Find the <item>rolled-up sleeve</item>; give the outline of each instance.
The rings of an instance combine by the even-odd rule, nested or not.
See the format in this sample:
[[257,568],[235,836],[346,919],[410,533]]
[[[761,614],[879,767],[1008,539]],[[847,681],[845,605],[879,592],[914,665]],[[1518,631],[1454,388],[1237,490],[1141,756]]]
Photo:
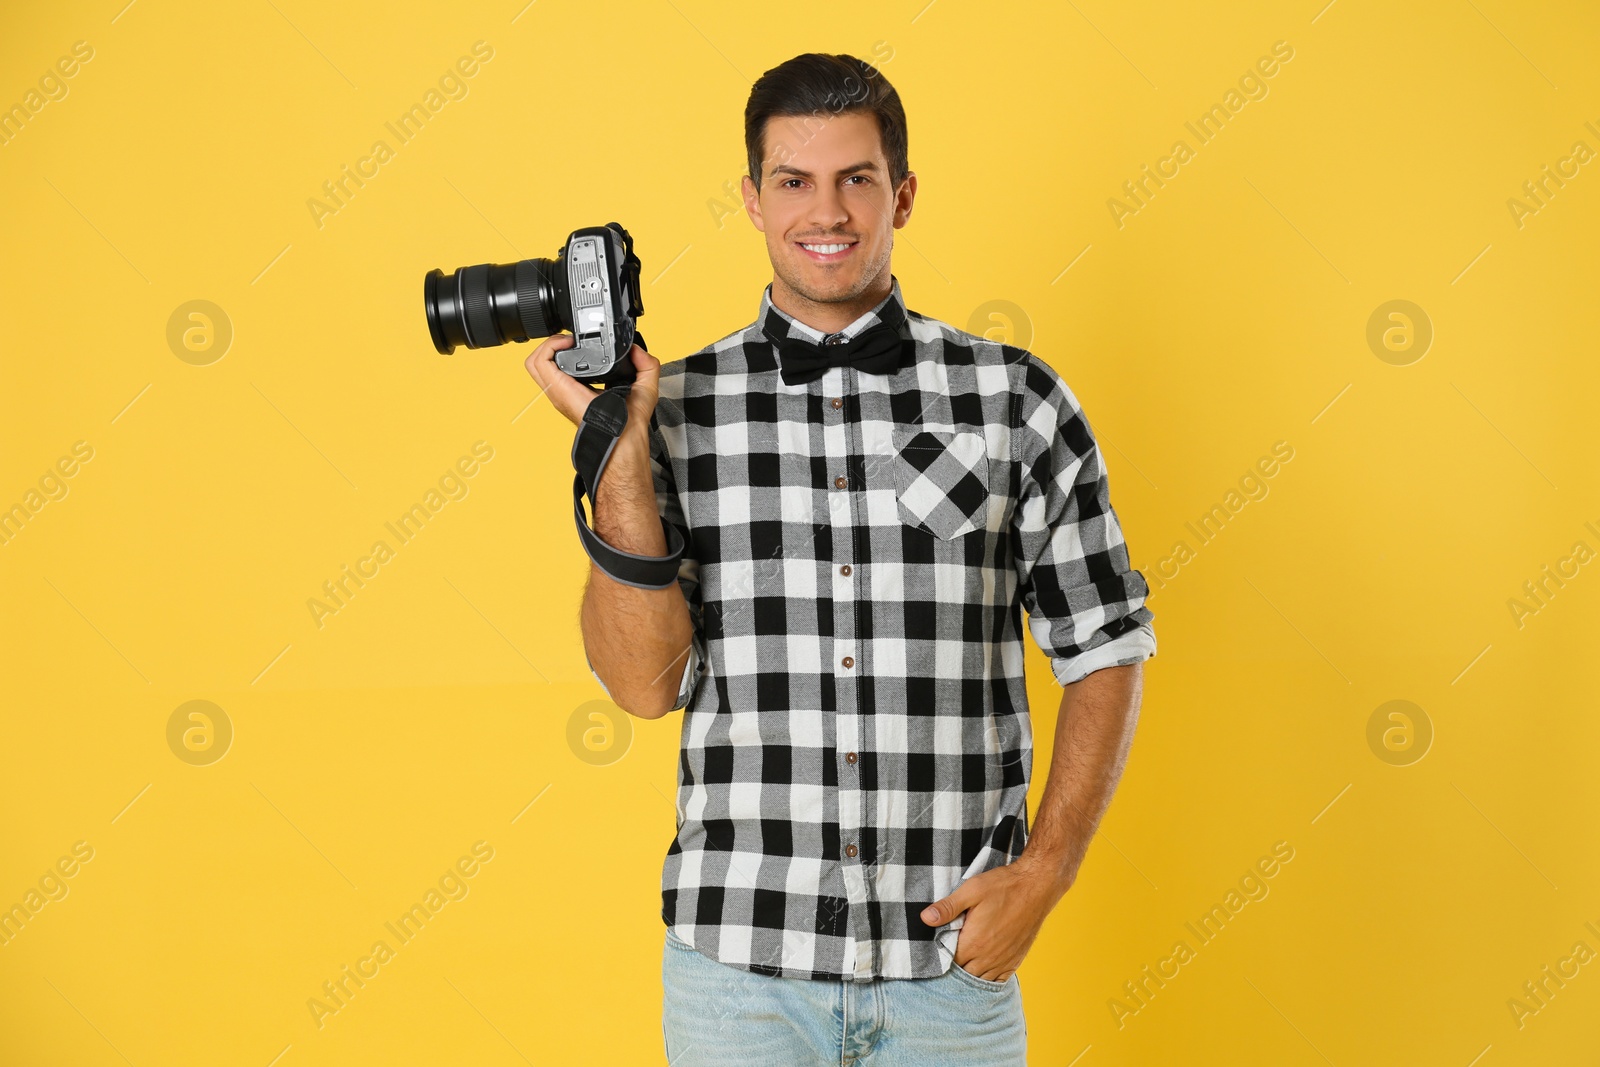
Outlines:
[[1011,539],[1022,604],[1033,638],[1050,661],[1056,681],[1063,687],[1105,667],[1141,662],[1157,653],[1152,612],[1145,603],[1150,591],[1143,574],[1131,568],[1126,543],[1111,502],[1104,460],[1082,408],[1057,372],[1032,353],[1025,353],[1019,367],[1020,382],[1014,398],[1013,455],[1020,468],[1020,483],[1011,526]]
[[[655,417],[652,416],[650,430],[650,462],[658,510],[664,521],[676,529],[686,547],[679,562],[678,585],[686,600],[692,625],[692,635],[672,711],[685,708],[692,699],[699,682],[705,657],[701,604],[699,594],[699,562],[693,553],[693,544],[673,477],[669,454]],[[612,695],[596,672],[585,650],[585,657],[591,673],[608,698]]]

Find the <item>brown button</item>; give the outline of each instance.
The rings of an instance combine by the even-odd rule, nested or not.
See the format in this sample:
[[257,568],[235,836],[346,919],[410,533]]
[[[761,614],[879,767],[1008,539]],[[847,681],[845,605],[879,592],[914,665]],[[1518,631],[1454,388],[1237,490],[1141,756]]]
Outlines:
[[834,409],[838,409],[842,407],[842,398],[833,398],[831,401],[831,405]]
[[857,762],[858,756],[856,752],[849,752],[846,756],[847,763],[853,764]]
[[848,655],[842,658],[842,664],[845,668],[849,668],[853,667],[854,659]]
[[840,569],[840,573],[844,576],[850,576],[852,573],[852,567],[848,564],[843,564]]
[[845,855],[852,858],[858,854],[858,847],[854,844],[850,844],[845,847]]
[[841,475],[836,477],[834,481],[835,487],[841,489],[845,488],[847,484],[847,480],[845,476]]

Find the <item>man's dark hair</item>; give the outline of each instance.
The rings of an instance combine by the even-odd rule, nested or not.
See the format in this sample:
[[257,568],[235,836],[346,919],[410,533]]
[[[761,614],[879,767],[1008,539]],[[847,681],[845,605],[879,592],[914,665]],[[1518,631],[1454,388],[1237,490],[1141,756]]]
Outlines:
[[[892,186],[897,187],[909,173],[906,118],[897,91],[873,65],[852,55],[809,53],[795,57],[765,72],[752,88],[745,112],[745,137],[750,177],[760,191],[764,166],[763,138],[768,119],[777,116],[835,115],[850,112],[866,112],[875,116]],[[773,155],[782,163],[784,154],[774,145]]]

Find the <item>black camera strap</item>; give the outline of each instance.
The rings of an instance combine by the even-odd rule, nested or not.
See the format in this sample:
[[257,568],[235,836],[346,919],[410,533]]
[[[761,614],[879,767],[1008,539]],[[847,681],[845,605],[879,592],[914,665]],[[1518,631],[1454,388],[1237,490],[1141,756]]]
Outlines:
[[586,491],[593,511],[598,486],[617,442],[628,422],[626,398],[632,382],[607,387],[590,403],[579,425],[573,444],[571,458],[577,473],[574,480],[575,519],[581,543],[591,559],[607,576],[620,583],[644,589],[666,589],[676,581],[685,544],[676,527],[662,520],[668,546],[668,554],[659,558],[626,552],[610,546],[595,533],[586,519],[583,498]]

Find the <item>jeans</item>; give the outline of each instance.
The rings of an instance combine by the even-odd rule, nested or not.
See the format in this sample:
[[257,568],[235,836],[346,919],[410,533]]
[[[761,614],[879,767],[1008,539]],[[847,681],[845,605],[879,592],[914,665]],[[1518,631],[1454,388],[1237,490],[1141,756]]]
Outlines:
[[1025,1067],[1026,1027],[1017,975],[996,983],[971,974],[953,962],[945,975],[925,979],[815,980],[764,975],[717,962],[667,931],[663,962],[663,1033],[669,1067],[826,1067],[861,1064],[865,1067]]

